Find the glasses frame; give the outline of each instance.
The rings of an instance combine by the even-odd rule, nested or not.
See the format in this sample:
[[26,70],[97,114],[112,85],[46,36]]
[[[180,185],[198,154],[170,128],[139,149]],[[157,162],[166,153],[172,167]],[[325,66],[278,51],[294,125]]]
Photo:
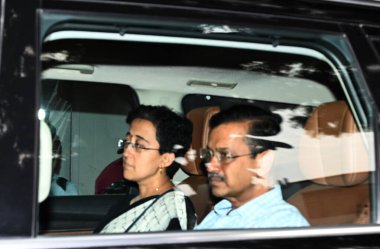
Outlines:
[[[224,153],[218,152],[219,155],[217,155],[214,151],[214,150],[207,148],[201,148],[199,151],[201,160],[202,160],[206,163],[210,163],[214,156],[221,165],[226,165],[232,162],[234,159],[245,156],[250,156],[254,155],[254,153],[250,153],[237,155],[233,155],[229,153]],[[222,161],[224,160],[225,162]]]
[[155,148],[149,148],[142,145],[138,143],[131,143],[133,142],[126,140],[128,139],[119,139],[118,142],[118,150],[123,149],[123,150],[128,148],[128,146],[130,146],[138,153],[142,152],[144,150],[152,150],[159,151],[159,149]]

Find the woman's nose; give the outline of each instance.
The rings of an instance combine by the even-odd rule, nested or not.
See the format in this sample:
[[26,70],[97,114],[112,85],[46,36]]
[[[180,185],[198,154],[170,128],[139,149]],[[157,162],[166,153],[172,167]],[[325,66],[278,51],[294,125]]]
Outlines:
[[132,150],[133,151],[135,150],[133,149],[131,144],[126,144],[124,147],[123,151],[123,155],[127,155],[131,154]]

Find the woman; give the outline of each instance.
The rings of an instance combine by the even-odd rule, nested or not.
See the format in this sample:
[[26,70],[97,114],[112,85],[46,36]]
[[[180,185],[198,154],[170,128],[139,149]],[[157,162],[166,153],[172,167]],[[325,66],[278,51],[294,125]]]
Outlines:
[[119,147],[123,153],[123,174],[126,179],[138,183],[139,195],[127,198],[113,207],[107,215],[105,219],[95,231],[102,233],[116,233],[173,230],[184,230],[191,229],[195,226],[196,216],[190,200],[180,191],[175,189],[171,179],[179,167],[175,159],[184,156],[191,144],[192,125],[190,121],[178,115],[164,106],[141,106],[129,114],[127,121],[130,125],[130,129],[127,133],[125,139],[119,141]]

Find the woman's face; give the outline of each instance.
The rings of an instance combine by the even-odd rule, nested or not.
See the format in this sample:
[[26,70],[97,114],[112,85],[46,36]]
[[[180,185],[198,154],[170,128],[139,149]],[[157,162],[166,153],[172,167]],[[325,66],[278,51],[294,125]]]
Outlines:
[[161,156],[158,151],[159,147],[159,143],[156,139],[156,129],[151,122],[143,119],[136,119],[132,121],[130,129],[125,138],[130,145],[125,145],[123,153],[123,174],[126,179],[137,182],[138,183],[147,182],[158,174],[161,160]]

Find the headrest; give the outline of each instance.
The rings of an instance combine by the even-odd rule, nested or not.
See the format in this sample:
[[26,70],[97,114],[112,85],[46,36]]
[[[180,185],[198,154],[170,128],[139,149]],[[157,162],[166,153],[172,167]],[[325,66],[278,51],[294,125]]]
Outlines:
[[319,184],[335,186],[349,186],[358,184],[366,180],[369,174],[369,157],[364,143],[362,135],[359,131],[351,112],[344,100],[322,104],[313,111],[305,126],[305,132],[301,139],[299,157],[300,167],[306,178],[310,179]]
[[[203,107],[197,108],[192,110],[188,112],[187,117],[192,123],[193,125],[192,144],[191,148],[196,151],[197,155],[199,153],[199,149],[203,148],[207,145],[209,133],[209,121],[212,116],[220,111],[220,107]],[[207,175],[204,169],[201,168],[199,156],[195,156],[195,160],[187,160],[190,162],[186,165],[181,167],[182,170],[191,175]]]

